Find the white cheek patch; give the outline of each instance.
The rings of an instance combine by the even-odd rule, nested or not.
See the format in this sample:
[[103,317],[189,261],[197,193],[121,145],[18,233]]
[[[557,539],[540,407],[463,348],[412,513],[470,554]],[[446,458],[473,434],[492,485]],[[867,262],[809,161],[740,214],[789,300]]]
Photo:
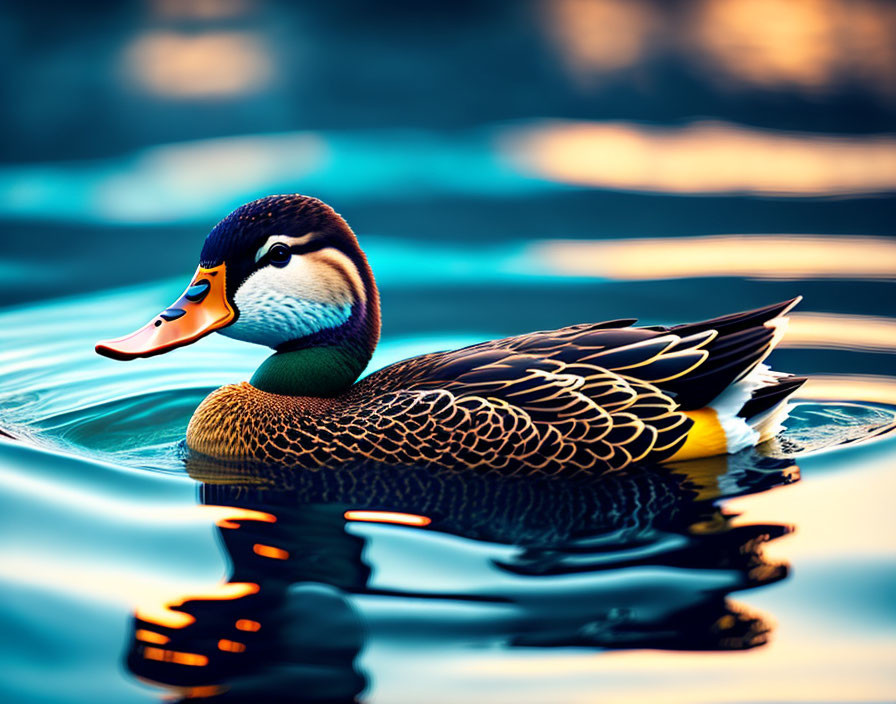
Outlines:
[[257,295],[251,290],[242,295],[236,295],[236,303],[241,315],[235,324],[220,330],[222,334],[236,339],[272,347],[276,347],[286,342],[304,337],[325,329],[337,327],[347,321],[351,315],[351,305],[335,306],[309,301],[300,301],[271,292],[264,293]]
[[[288,265],[284,267],[266,266],[250,275],[235,293],[234,300],[240,315],[235,324],[221,330],[222,334],[237,339],[273,347],[327,329],[338,327],[348,320],[357,301],[351,274],[358,273],[348,258],[331,248],[303,255],[293,255]],[[344,258],[351,267],[350,271],[343,269],[342,262],[331,258],[334,252]]]

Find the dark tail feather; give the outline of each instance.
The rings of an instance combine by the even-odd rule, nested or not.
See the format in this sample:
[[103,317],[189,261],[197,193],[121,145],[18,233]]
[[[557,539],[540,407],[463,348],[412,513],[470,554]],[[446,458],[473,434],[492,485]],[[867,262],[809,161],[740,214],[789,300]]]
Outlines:
[[774,333],[772,329],[761,326],[727,335],[721,334],[705,347],[709,354],[708,358],[693,373],[660,385],[663,389],[675,393],[682,410],[692,410],[706,406],[736,380],[741,378],[760,362],[767,353],[773,340]]
[[759,388],[754,391],[750,399],[739,412],[738,416],[749,420],[773,408],[785,400],[807,381],[806,377],[788,376],[780,378],[777,383]]
[[700,333],[712,329],[717,331],[719,335],[703,348],[709,353],[708,359],[692,373],[662,384],[661,388],[674,393],[683,411],[697,409],[708,404],[734,382],[744,377],[768,354],[775,340],[775,329],[764,325],[773,319],[783,316],[800,301],[801,296],[793,299],[754,310],[728,315],[705,321],[671,327],[668,331],[683,337]]
[[798,296],[792,299],[753,310],[728,315],[704,321],[693,323],[688,323],[671,327],[669,331],[683,337],[711,329],[716,329],[721,337],[762,325],[766,322],[775,318],[786,314],[802,300],[802,296]]

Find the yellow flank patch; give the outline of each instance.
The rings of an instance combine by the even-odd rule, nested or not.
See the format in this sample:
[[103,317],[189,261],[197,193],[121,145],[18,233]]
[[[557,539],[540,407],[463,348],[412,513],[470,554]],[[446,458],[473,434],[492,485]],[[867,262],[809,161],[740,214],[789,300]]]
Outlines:
[[690,430],[683,445],[668,461],[690,460],[723,454],[727,453],[727,438],[715,410],[709,407],[685,412],[686,416],[695,422]]

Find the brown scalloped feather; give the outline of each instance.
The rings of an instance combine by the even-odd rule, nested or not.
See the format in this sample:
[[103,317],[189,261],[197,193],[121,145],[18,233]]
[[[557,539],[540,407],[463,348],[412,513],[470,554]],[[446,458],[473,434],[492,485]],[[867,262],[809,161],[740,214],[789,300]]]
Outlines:
[[308,468],[333,467],[365,459],[382,463],[517,474],[615,471],[637,462],[660,462],[672,456],[683,443],[693,423],[684,413],[690,399],[706,396],[699,387],[707,381],[723,389],[768,354],[772,336],[764,323],[783,310],[784,304],[721,319],[722,334],[708,322],[670,329],[629,327],[631,320],[579,325],[482,343],[458,350],[430,354],[400,362],[372,374],[338,398],[291,397],[265,393],[246,383],[217,389],[199,406],[188,427],[187,444],[195,452],[226,460],[253,461]]

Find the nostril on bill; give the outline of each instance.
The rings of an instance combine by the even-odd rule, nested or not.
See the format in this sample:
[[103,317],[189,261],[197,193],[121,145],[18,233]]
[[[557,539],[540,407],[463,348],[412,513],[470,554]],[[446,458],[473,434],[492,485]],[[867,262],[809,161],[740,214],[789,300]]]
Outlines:
[[184,297],[191,302],[200,302],[206,297],[210,289],[210,283],[204,279],[197,282],[186,290]]
[[180,308],[169,308],[162,312],[159,317],[166,321],[172,321],[177,319],[185,315],[186,311]]

